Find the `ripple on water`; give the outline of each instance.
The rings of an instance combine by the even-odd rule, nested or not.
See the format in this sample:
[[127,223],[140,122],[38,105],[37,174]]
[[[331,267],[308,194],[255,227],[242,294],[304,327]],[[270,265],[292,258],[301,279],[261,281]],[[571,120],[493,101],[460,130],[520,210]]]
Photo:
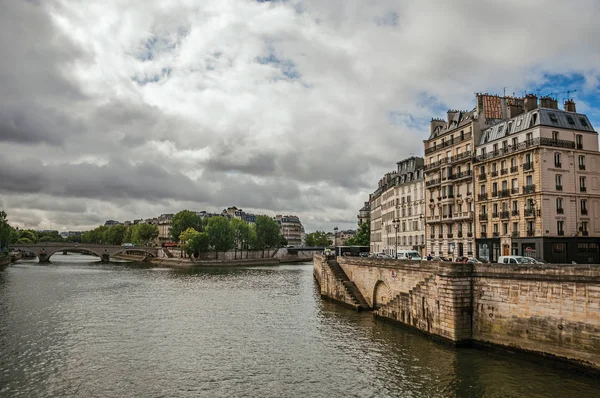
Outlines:
[[59,396],[64,397],[98,396],[241,397],[475,397],[596,396],[600,384],[595,380],[567,373],[520,358],[473,350],[456,350],[373,319],[370,314],[356,313],[334,303],[322,301],[313,281],[311,265],[249,268],[217,268],[202,270],[177,270],[131,264],[95,264],[81,256],[53,256],[54,264],[49,266],[27,264],[10,267],[0,275],[0,395],[11,397]]

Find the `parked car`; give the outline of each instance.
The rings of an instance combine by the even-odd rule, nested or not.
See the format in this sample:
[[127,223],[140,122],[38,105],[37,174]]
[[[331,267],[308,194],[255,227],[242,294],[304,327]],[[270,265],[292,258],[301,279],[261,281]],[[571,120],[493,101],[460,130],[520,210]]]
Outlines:
[[398,250],[397,255],[398,259],[405,260],[421,261],[421,257],[419,253],[415,250]]
[[478,259],[474,257],[470,257],[472,258],[468,258],[468,261],[467,259],[466,263],[479,264],[484,263]]
[[527,263],[536,264],[545,264],[544,262],[539,260],[532,257],[524,256],[526,257],[522,257],[526,260]]
[[123,242],[122,247],[132,247],[135,245],[131,243],[124,243]]
[[521,256],[499,256],[498,261],[498,263],[505,264],[526,264],[530,263],[525,257]]
[[383,253],[378,253],[377,256],[377,258],[382,259],[392,259],[393,257],[387,254]]

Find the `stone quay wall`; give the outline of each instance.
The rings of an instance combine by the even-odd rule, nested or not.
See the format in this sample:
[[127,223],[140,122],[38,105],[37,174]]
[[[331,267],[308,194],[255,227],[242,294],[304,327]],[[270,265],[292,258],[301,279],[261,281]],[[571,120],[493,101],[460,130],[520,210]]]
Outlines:
[[[481,265],[434,262],[416,262],[348,257],[337,257],[337,262],[348,278],[355,284],[374,311],[375,316],[395,322],[457,345],[475,345],[498,346],[541,354],[600,372],[600,265],[558,265],[554,264],[531,266]],[[330,269],[325,256],[315,255],[314,260],[315,277],[321,286],[321,294],[338,301],[351,300],[343,295],[343,284]]]

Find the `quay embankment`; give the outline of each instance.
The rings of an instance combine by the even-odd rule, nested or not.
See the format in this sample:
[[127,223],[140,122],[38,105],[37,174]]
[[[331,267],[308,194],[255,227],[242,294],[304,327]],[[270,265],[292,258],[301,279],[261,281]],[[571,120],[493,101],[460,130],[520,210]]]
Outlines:
[[523,351],[544,356],[600,375],[600,265],[566,265],[548,264],[532,266],[517,266],[406,261],[323,256],[318,254],[314,256],[314,274],[323,296],[343,303],[359,310],[372,310],[375,317],[407,327],[457,346],[481,346]]

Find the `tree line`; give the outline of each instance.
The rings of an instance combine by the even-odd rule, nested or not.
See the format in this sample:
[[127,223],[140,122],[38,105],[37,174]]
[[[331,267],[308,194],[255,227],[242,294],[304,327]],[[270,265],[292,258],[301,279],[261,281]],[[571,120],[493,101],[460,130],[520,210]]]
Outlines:
[[200,253],[214,251],[218,258],[218,253],[234,250],[234,257],[237,258],[239,252],[241,258],[246,250],[246,258],[249,251],[262,251],[263,258],[265,250],[281,247],[287,244],[280,231],[278,223],[267,215],[261,215],[256,217],[255,223],[249,224],[242,220],[234,218],[230,220],[222,216],[217,216],[203,219],[192,211],[184,210],[172,216],[170,233],[172,241],[179,242],[181,247],[188,256],[199,257]]

